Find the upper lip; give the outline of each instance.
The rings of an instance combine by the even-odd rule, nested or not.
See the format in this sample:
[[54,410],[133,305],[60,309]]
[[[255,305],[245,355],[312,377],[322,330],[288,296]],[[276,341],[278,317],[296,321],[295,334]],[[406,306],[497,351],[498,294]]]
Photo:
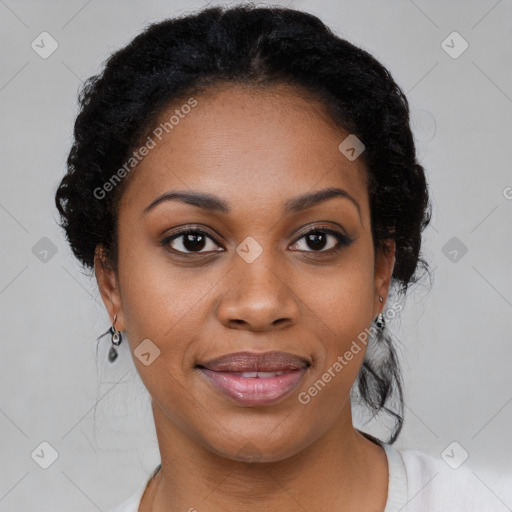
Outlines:
[[254,371],[267,372],[291,370],[301,369],[310,366],[311,362],[309,358],[298,356],[291,353],[279,351],[271,351],[262,353],[246,352],[240,352],[228,354],[199,364],[196,366],[214,371],[225,372],[241,372]]

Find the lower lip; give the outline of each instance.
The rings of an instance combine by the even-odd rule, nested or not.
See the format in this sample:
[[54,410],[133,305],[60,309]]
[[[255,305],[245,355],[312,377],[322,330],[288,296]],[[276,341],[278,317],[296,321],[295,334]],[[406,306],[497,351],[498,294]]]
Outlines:
[[293,390],[297,388],[303,379],[306,373],[308,368],[304,368],[285,372],[278,376],[268,378],[242,377],[229,372],[218,372],[203,368],[200,370],[214,386],[218,390],[239,403],[249,406],[259,406],[274,404],[289,395]]

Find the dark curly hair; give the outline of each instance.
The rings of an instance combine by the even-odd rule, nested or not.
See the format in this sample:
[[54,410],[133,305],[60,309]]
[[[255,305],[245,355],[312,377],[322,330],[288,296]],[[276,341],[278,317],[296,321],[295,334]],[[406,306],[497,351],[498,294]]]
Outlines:
[[[96,247],[103,248],[106,264],[117,272],[117,214],[119,202],[130,176],[123,179],[106,197],[99,199],[95,193],[120,169],[166,108],[181,99],[227,83],[266,88],[281,84],[294,86],[306,97],[320,101],[340,128],[358,137],[366,147],[362,155],[367,171],[372,233],[375,251],[387,249],[386,240],[393,239],[396,245],[392,283],[403,295],[428,267],[420,254],[421,234],[430,221],[431,209],[424,169],[418,162],[409,122],[409,108],[407,99],[388,71],[370,54],[336,35],[320,20],[311,14],[283,7],[258,7],[245,3],[232,8],[212,7],[150,25],[129,44],[109,57],[101,73],[88,79],[79,93],[80,112],[74,125],[74,141],[67,160],[67,171],[56,192],[55,201],[67,239],[74,254],[86,269],[93,270]],[[395,424],[388,442],[394,443],[402,428],[404,407],[401,375],[391,334],[385,329],[377,333],[378,357],[373,350],[368,350],[354,388],[374,417],[382,409],[393,417]]]

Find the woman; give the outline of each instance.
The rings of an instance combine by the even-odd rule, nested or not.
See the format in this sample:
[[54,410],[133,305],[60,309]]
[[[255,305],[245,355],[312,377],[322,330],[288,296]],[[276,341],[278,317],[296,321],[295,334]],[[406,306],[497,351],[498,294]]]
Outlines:
[[[316,16],[285,8],[258,8],[248,5],[225,9],[218,7],[152,25],[109,59],[102,74],[89,79],[83,90],[68,167],[55,198],[74,255],[94,273],[112,323],[110,360],[115,362],[117,346],[126,338],[141,378],[150,395],[162,462],[148,479],[116,512],[187,510],[221,511],[245,508],[252,511],[340,510],[390,511],[495,510],[494,496],[474,484],[472,473],[463,467],[454,471],[443,462],[416,451],[400,451],[392,447],[402,427],[403,406],[400,370],[386,322],[401,308],[390,293],[404,294],[426,267],[420,255],[421,234],[431,218],[425,171],[416,159],[407,100],[386,69],[369,54],[333,34]],[[386,443],[353,427],[351,406],[357,399],[373,413],[389,413],[396,423]]]

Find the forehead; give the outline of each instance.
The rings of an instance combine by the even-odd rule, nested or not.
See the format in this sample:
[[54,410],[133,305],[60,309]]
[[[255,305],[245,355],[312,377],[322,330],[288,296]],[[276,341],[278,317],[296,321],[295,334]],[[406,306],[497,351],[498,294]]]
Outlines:
[[[335,186],[346,189],[363,207],[367,202],[367,183],[366,170],[362,158],[351,161],[339,151],[339,145],[349,134],[336,125],[327,112],[323,104],[303,95],[300,90],[289,86],[277,86],[270,89],[257,89],[253,87],[226,86],[202,93],[175,103],[163,111],[148,133],[154,145],[133,171],[123,202],[148,204],[157,195],[170,190],[199,190],[237,201],[247,206],[247,200],[282,203],[286,196],[292,197],[314,189]],[[184,107],[196,103],[192,108]]]

